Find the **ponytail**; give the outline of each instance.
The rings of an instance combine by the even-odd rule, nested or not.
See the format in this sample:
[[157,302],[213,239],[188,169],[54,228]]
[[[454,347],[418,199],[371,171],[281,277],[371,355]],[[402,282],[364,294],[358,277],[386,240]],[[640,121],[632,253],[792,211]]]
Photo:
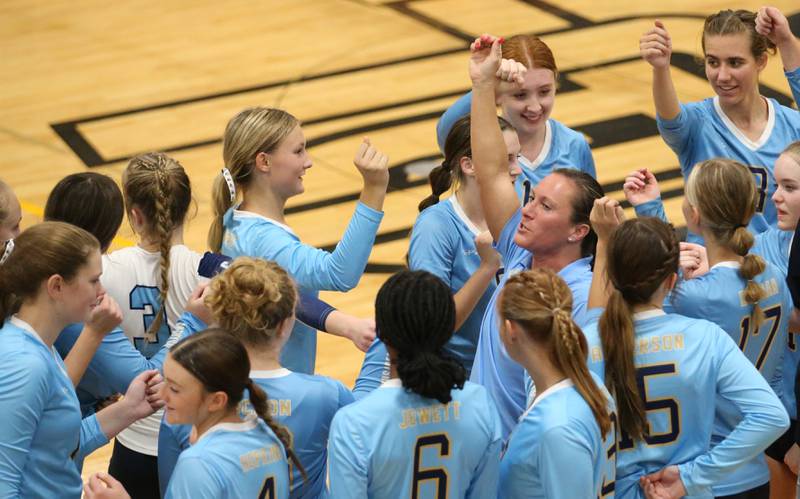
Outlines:
[[234,203],[226,181],[221,174],[215,177],[213,181],[212,192],[212,210],[213,216],[208,237],[208,244],[212,251],[220,253],[224,229],[223,219],[226,212],[232,207]]
[[435,399],[445,404],[452,399],[450,391],[454,388],[462,389],[466,379],[466,371],[459,363],[443,352],[443,347],[453,334],[455,322],[455,306],[450,288],[442,281],[428,272],[403,270],[393,275],[383,284],[376,297],[376,328],[380,338],[395,354],[393,361],[404,387],[424,397]]
[[429,175],[429,182],[432,190],[432,194],[419,203],[418,208],[420,212],[433,205],[438,203],[441,195],[452,187],[453,179],[452,166],[449,162],[444,162],[432,169]]
[[751,320],[754,329],[759,328],[765,320],[764,311],[758,303],[766,297],[766,292],[763,287],[753,279],[764,271],[766,267],[766,262],[759,256],[749,252],[754,243],[754,238],[751,232],[744,226],[738,226],[734,231],[730,241],[731,248],[739,255],[743,257],[743,261],[739,270],[739,275],[747,282],[744,291],[744,296],[745,302],[752,305]]
[[247,387],[250,402],[259,418],[261,418],[274,433],[282,443],[291,462],[300,472],[303,478],[304,483],[307,482],[307,472],[294,451],[292,437],[286,427],[276,422],[271,415],[268,406],[267,395],[261,387],[254,383],[252,379],[248,378]]
[[647,433],[647,422],[643,400],[638,388],[635,364],[634,366],[635,338],[632,311],[619,290],[612,289],[607,306],[600,318],[599,329],[605,360],[605,383],[616,401],[621,427],[635,440],[641,440]]

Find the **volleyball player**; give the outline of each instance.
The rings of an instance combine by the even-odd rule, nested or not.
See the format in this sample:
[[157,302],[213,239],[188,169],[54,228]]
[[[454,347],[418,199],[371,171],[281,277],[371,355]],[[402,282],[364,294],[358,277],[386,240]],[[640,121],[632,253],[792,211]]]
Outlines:
[[[502,91],[498,88],[495,93],[495,101],[501,107],[503,116],[517,132],[521,148],[518,162],[522,172],[517,183],[518,193],[522,193],[522,182],[528,180],[533,187],[558,168],[574,168],[596,177],[595,164],[588,144],[583,134],[571,129],[550,116],[554,107],[558,80],[558,70],[552,51],[545,42],[535,35],[514,35],[502,43],[502,58],[520,63],[527,69],[519,85]],[[463,116],[469,114],[473,93],[470,92],[459,99],[444,113],[437,124],[437,136],[440,149],[444,151],[447,137],[455,122]]]
[[521,209],[515,193],[508,167],[508,155],[497,120],[494,96],[497,89],[511,92],[523,69],[514,61],[501,60],[500,41],[485,34],[471,45],[470,75],[473,82],[471,121],[472,158],[475,167],[483,211],[489,229],[504,263],[504,273],[483,318],[471,379],[485,386],[497,404],[506,438],[527,405],[524,370],[509,357],[500,340],[496,307],[497,299],[507,277],[527,268],[550,268],[566,281],[573,293],[573,316],[579,325],[583,322],[591,279],[591,262],[595,239],[589,224],[589,215],[594,200],[602,196],[602,188],[592,176],[573,169],[557,169],[535,186],[531,200]]
[[[774,190],[775,182],[773,164],[787,143],[800,138],[800,113],[759,94],[759,73],[766,67],[769,52],[775,49],[775,44],[756,30],[756,14],[745,10],[724,10],[705,18],[702,39],[706,76],[716,96],[702,101],[685,104],[679,103],[669,68],[672,46],[670,35],[661,21],[656,21],[654,28],[643,35],[640,41],[641,56],[653,67],[653,93],[659,130],[663,139],[678,156],[684,179],[698,162],[716,157],[725,157],[739,161],[750,169],[759,191],[756,212],[748,227],[756,234],[777,223],[777,211],[768,201]],[[800,83],[796,68],[786,68],[790,82]]]
[[[598,247],[589,306],[605,306],[598,318],[583,329],[590,345],[589,368],[604,380],[616,402],[620,433],[617,458],[616,495],[623,497],[643,497],[639,479],[655,472],[643,485],[670,493],[666,497],[680,497],[684,495],[711,495],[711,488],[737,467],[753,459],[787,428],[789,423],[785,409],[763,377],[724,331],[711,322],[663,312],[664,300],[676,283],[679,255],[678,241],[672,228],[659,219],[647,217],[626,221],[617,227],[623,216],[618,203],[608,198],[596,201],[592,216],[593,226],[598,235]],[[715,417],[734,420],[736,413],[740,418],[727,436],[709,449]]]
[[[286,222],[284,210],[288,199],[303,192],[303,176],[311,164],[303,132],[297,119],[285,111],[269,108],[250,108],[239,113],[228,122],[223,141],[223,156],[225,164],[221,175],[216,178],[212,193],[215,218],[209,232],[209,247],[230,256],[251,256],[273,260],[286,269],[304,291],[315,293],[320,290],[350,290],[357,284],[364,270],[383,214],[381,210],[388,185],[388,158],[365,139],[358,150],[354,162],[364,181],[364,187],[349,226],[335,250],[330,253],[302,243]],[[313,373],[316,353],[316,332],[308,326],[297,324],[283,352],[282,364],[296,372]],[[350,338],[361,350],[366,351],[374,338],[374,331],[363,329],[354,331]],[[235,203],[240,191],[242,203]]]
[[[170,423],[192,425],[196,433],[196,442],[181,454],[165,494],[165,498],[289,498],[288,454],[294,465],[298,465],[297,459],[291,452],[289,438],[285,429],[274,422],[269,412],[267,394],[249,377],[250,367],[247,352],[239,341],[217,329],[212,329],[183,340],[173,347],[164,365],[166,417]],[[120,497],[129,497],[120,483],[106,474],[94,474],[84,489],[88,499]],[[240,418],[238,406],[246,389],[255,414],[248,417]]]
[[[293,372],[281,366],[279,359],[281,350],[292,330],[296,300],[296,288],[287,273],[275,263],[239,256],[226,270],[211,281],[208,303],[214,322],[227,334],[241,341],[247,351],[251,368],[250,378],[270,396],[270,414],[276,421],[285,426],[291,436],[292,448],[305,471],[297,467],[292,467],[291,498],[317,498],[324,492],[327,466],[327,442],[331,421],[339,408],[353,401],[353,396],[340,382],[326,377]],[[163,420],[159,436],[158,460],[160,485],[165,491],[179,454],[189,446],[191,428],[186,425],[172,425]],[[246,399],[239,412],[246,413],[253,411]]]
[[589,372],[586,363],[588,349],[585,337],[571,316],[572,293],[563,280],[550,270],[532,270],[516,274],[508,279],[498,301],[499,313],[502,320],[501,337],[510,356],[524,367],[533,379],[538,394],[511,434],[500,465],[499,498],[601,498],[613,493],[615,485],[616,441],[614,402],[602,383]]
[[478,385],[467,382],[464,368],[453,358],[443,353],[442,348],[454,333],[455,307],[450,289],[438,278],[424,271],[402,271],[389,278],[379,291],[376,300],[376,323],[379,337],[390,353],[391,378],[378,389],[358,401],[339,410],[332,422],[329,444],[330,497],[454,497],[483,498],[496,496],[498,465],[502,441],[498,417],[490,396]]
[[132,381],[123,400],[82,420],[74,387],[53,344],[57,336],[69,323],[84,322],[105,293],[100,282],[101,258],[98,241],[86,231],[65,223],[46,222],[29,228],[16,239],[16,247],[0,270],[0,317],[4,322],[0,334],[0,408],[3,414],[3,424],[0,428],[0,494],[5,497],[61,497],[80,498],[81,480],[76,462],[107,442],[129,424],[152,413],[161,403],[155,393],[161,380],[157,371],[145,371]]

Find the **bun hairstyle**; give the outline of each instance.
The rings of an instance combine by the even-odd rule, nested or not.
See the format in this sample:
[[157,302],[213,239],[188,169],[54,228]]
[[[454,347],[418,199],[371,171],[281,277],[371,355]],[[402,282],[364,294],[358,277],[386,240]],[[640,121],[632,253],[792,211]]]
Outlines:
[[685,189],[687,201],[700,212],[700,225],[709,230],[717,242],[744,259],[738,273],[747,283],[744,292],[745,301],[753,306],[751,317],[756,328],[760,327],[764,319],[764,314],[759,302],[766,296],[766,292],[754,279],[765,270],[766,264],[760,256],[750,253],[755,240],[753,234],[746,228],[756,211],[758,196],[753,176],[747,167],[734,160],[717,158],[704,161],[695,165],[687,180]]
[[508,320],[516,323],[538,344],[546,349],[550,361],[573,381],[575,387],[590,407],[604,438],[611,427],[611,420],[608,411],[608,402],[605,395],[593,380],[587,366],[588,346],[585,336],[572,318],[572,292],[564,281],[556,273],[548,270],[527,270],[511,276],[506,282],[498,302],[498,311],[503,320]]
[[635,440],[640,440],[646,435],[647,423],[643,400],[638,387],[634,362],[635,342],[632,306],[647,303],[665,280],[678,271],[679,257],[679,242],[672,227],[659,219],[650,217],[643,217],[624,221],[611,235],[607,249],[607,272],[612,288],[608,303],[600,318],[598,326],[605,360],[605,375],[606,385],[616,401],[621,429],[625,431]]
[[455,388],[463,388],[466,378],[466,371],[456,360],[444,353],[443,348],[453,334],[455,323],[455,306],[450,288],[429,272],[404,270],[391,276],[381,288],[376,296],[376,329],[381,340],[396,352],[395,362],[398,374],[404,387],[424,397],[435,399],[444,404],[452,401],[451,390]]
[[227,409],[235,409],[242,400],[246,388],[249,394],[249,399],[256,413],[270,428],[281,441],[292,464],[300,470],[305,480],[306,476],[305,470],[292,448],[291,436],[288,430],[273,419],[269,411],[267,395],[250,377],[250,362],[245,347],[228,332],[218,328],[213,328],[186,338],[177,343],[170,351],[171,358],[195,377],[203,386],[207,393],[224,392],[228,397]]
[[132,159],[123,173],[123,189],[126,205],[129,212],[135,207],[141,211],[147,223],[147,235],[158,242],[161,259],[160,266],[160,306],[146,334],[152,339],[156,337],[157,333],[166,317],[166,301],[168,294],[171,241],[173,231],[184,223],[191,201],[191,186],[188,176],[180,163],[162,152],[152,152],[136,156]]
[[707,17],[704,22],[702,42],[703,53],[706,54],[705,40],[706,36],[733,35],[743,33],[749,37],[751,44],[751,52],[756,60],[768,53],[771,54],[776,54],[776,45],[765,36],[759,34],[756,30],[756,13],[748,10],[735,10],[726,9],[718,12]]
[[66,281],[73,279],[82,266],[86,265],[92,253],[99,250],[100,246],[96,238],[81,228],[62,222],[44,222],[26,229],[14,240],[15,248],[0,269],[0,321],[4,321],[18,310],[24,300],[34,298],[39,291],[42,283],[54,275],[59,275]]
[[[440,196],[463,181],[464,176],[460,164],[462,157],[471,158],[470,127],[470,116],[466,115],[455,122],[449,132],[444,145],[444,158],[442,163],[433,168],[429,174],[429,178],[432,194],[419,203],[417,210],[421,211],[439,202]],[[514,129],[503,117],[498,117],[501,131]]]
[[216,323],[247,346],[259,347],[269,344],[274,338],[282,324],[293,316],[297,299],[297,290],[292,280],[284,269],[274,262],[250,257],[240,257],[235,259],[225,271],[219,274],[210,283],[210,293],[206,302]]
[[[245,109],[232,118],[227,124],[223,139],[223,154],[224,166],[229,172],[234,189],[248,186],[251,180],[256,157],[260,152],[271,153],[300,123],[296,118],[287,112],[276,108],[255,107]],[[213,222],[209,230],[208,241],[209,247],[216,252],[220,252],[224,230],[223,216],[234,204],[237,194],[231,191],[223,175],[216,175],[212,189]]]
[[123,193],[111,177],[94,172],[82,172],[69,175],[60,180],[49,194],[44,211],[44,220],[66,222],[84,229],[94,235],[100,243],[101,252],[105,253],[110,246],[122,222],[124,213]]

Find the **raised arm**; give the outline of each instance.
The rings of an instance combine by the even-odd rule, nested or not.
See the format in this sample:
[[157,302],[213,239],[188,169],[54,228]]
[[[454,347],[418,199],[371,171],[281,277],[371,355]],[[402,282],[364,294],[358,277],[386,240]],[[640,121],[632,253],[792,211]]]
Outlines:
[[509,81],[521,81],[524,74],[524,67],[511,60],[502,61],[501,46],[502,40],[489,35],[483,35],[472,43],[469,70],[472,83],[471,126],[471,149],[485,217],[490,231],[494,239],[498,240],[505,225],[519,207],[519,203],[508,167],[507,151],[497,119],[495,99],[495,89],[502,79]]
[[642,58],[653,67],[653,97],[657,115],[666,120],[676,119],[680,112],[680,105],[671,76],[670,63],[672,48],[670,35],[661,21],[656,20],[653,28],[644,34],[640,40],[640,51]]
[[792,33],[787,19],[780,10],[774,7],[763,7],[759,9],[756,20],[756,31],[766,37],[776,45],[779,51],[784,69],[787,72],[800,68],[800,41]]
[[607,249],[609,240],[613,232],[624,220],[624,213],[618,201],[606,196],[595,201],[590,217],[591,225],[598,238],[595,255],[595,261],[587,308],[604,308],[608,301],[609,295],[607,275]]

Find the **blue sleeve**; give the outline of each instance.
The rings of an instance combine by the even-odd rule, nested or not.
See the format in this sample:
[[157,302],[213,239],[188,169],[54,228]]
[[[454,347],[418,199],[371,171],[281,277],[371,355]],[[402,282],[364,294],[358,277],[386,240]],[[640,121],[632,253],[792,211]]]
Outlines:
[[718,373],[716,382],[718,395],[736,405],[743,417],[730,434],[720,443],[708,452],[687,463],[679,465],[680,475],[688,495],[709,493],[712,485],[719,482],[730,471],[760,454],[789,427],[789,418],[782,404],[765,380],[724,331],[720,330],[715,336],[716,340]]
[[487,392],[486,394],[484,408],[489,412],[491,437],[491,442],[482,456],[474,473],[469,487],[465,495],[466,499],[477,499],[493,497],[497,497],[500,459],[503,444],[501,424],[496,410]]
[[800,68],[796,68],[795,70],[791,71],[786,71],[785,75],[787,79],[794,99],[796,105],[800,108]]
[[646,202],[634,207],[635,212],[637,217],[653,217],[658,218],[667,223],[669,223],[664,208],[663,202],[661,196],[656,199]]
[[271,259],[287,270],[301,287],[318,290],[348,291],[357,285],[365,269],[383,213],[358,202],[353,216],[342,238],[333,251],[328,252],[302,243],[287,233],[285,237],[261,239],[254,255]]
[[97,419],[96,414],[92,415],[82,419],[80,433],[80,441],[79,450],[74,460],[78,462],[82,462],[84,458],[96,450],[109,442],[109,440],[102,430]]
[[389,364],[388,353],[384,345],[380,340],[376,338],[365,355],[361,370],[355,383],[352,393],[356,401],[378,388],[389,375]]
[[584,138],[580,141],[579,150],[580,164],[578,165],[581,170],[595,178],[597,178],[595,163],[588,143]]
[[43,359],[33,354],[21,353],[12,359],[4,358],[0,370],[0,411],[3,415],[3,423],[0,427],[0,497],[17,496],[24,478],[23,473],[33,439],[49,397],[49,370]]
[[[568,499],[581,497],[588,498],[597,496],[594,480],[594,465],[592,457],[593,452],[584,439],[579,438],[574,429],[568,427],[560,426],[548,431],[541,436],[538,450],[540,454],[538,459],[544,495],[549,499]],[[567,473],[569,478],[565,479]]]
[[452,283],[451,275],[457,249],[453,237],[456,233],[454,227],[443,227],[434,214],[423,212],[418,218],[412,230],[409,248],[408,265],[410,270],[425,270],[440,278],[452,289]]
[[159,482],[162,497],[166,495],[166,490],[181,452],[189,447],[190,428],[185,425],[170,425],[163,418],[159,430],[158,441],[158,460],[157,458]]
[[152,369],[160,370],[170,348],[181,339],[206,328],[205,323],[189,312],[184,312],[181,316],[176,327],[168,339],[155,355],[149,359],[145,358],[134,346],[121,329],[116,329],[104,338],[88,367],[87,371],[79,386],[84,390],[91,393],[90,380],[97,380],[110,387],[114,392],[125,393],[132,380],[141,372]]
[[[699,107],[700,103],[693,103],[689,104],[680,104],[680,111],[677,117],[671,120],[666,120],[659,116],[656,117],[658,129],[662,138],[666,143],[680,158],[683,152],[692,147],[696,134],[696,129],[703,118],[702,111]],[[688,172],[683,171],[684,175]]]
[[457,120],[469,114],[470,114],[472,94],[471,90],[453,103],[442,115],[436,125],[437,139],[440,151],[444,151],[446,139],[450,131]]
[[350,431],[347,427],[347,415],[340,411],[335,416],[332,423],[328,446],[328,460],[329,496],[333,498],[363,498],[368,497],[368,465],[367,461],[369,453],[362,440],[363,436],[360,431]]
[[339,409],[350,404],[354,402],[355,400],[353,393],[339,381],[336,381],[336,383],[338,394],[338,405],[337,409]]
[[314,294],[300,290],[299,294],[299,298],[296,309],[297,319],[313,329],[320,330],[327,333],[325,322],[327,318],[336,308],[318,298]]
[[165,499],[204,498],[211,498],[224,497],[225,487],[217,478],[212,468],[208,466],[206,461],[198,457],[185,458],[179,459],[167,488]]

